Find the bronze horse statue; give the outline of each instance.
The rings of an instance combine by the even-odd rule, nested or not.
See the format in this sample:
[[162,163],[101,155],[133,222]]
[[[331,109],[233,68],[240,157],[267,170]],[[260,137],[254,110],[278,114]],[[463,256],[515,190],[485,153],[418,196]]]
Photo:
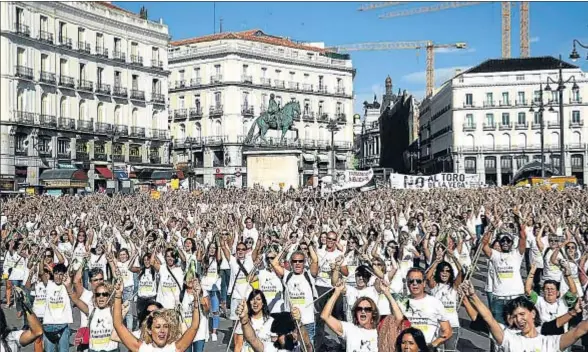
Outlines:
[[[294,119],[300,117],[300,104],[296,101],[290,101],[283,106],[277,113],[276,111],[274,118],[272,119],[267,112],[263,112],[260,116],[255,119],[249,131],[245,140],[245,143],[255,143],[259,137],[263,142],[267,143],[265,136],[268,130],[277,130],[282,132],[280,142],[280,144],[283,143],[284,138],[287,131],[295,131],[296,134],[295,141],[297,141],[299,137],[298,129],[294,128]],[[254,135],[257,126],[259,129],[258,133]]]

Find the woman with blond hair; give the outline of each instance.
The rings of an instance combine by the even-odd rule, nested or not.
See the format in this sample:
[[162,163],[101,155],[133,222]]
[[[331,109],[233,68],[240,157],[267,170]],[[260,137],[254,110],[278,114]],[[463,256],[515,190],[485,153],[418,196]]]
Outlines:
[[[139,340],[124,326],[122,316],[122,305],[123,287],[119,282],[115,289],[113,313],[113,321],[114,327],[121,341],[130,352],[183,352],[190,348],[195,338],[199,328],[201,315],[199,308],[200,304],[193,304],[192,319],[191,324],[182,335],[182,316],[175,310],[164,309],[155,311],[146,318],[141,327],[141,335]],[[195,301],[200,303],[200,293],[201,289],[199,284],[193,283],[193,289],[192,293]]]

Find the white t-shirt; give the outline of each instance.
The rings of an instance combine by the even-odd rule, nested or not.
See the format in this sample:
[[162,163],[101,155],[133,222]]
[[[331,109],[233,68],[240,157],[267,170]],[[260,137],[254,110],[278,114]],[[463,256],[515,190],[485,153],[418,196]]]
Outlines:
[[221,286],[221,279],[219,275],[219,266],[216,258],[212,256],[208,258],[209,262],[206,273],[202,280],[202,289],[208,291],[212,291],[215,287],[218,291]]
[[[9,333],[6,338],[6,342],[11,352],[15,352],[20,351],[21,345],[19,340],[24,330],[18,330]],[[0,352],[9,352],[4,350],[4,344],[0,344]]]
[[318,274],[316,278],[316,285],[318,286],[331,288],[331,278],[332,274],[331,269],[331,264],[340,256],[344,254],[337,249],[330,252],[325,249],[320,249],[316,252],[319,258],[319,270]]
[[[554,320],[568,312],[567,306],[565,302],[562,297],[558,299],[553,303],[549,303],[541,296],[539,296],[535,305],[539,313],[542,323],[546,323]],[[567,331],[568,324],[566,323],[564,327],[564,331]]]
[[458,309],[457,308],[458,301],[458,296],[457,292],[454,288],[449,286],[448,284],[439,283],[431,290],[431,294],[436,298],[440,300],[444,307],[447,316],[452,327],[459,327]]
[[504,352],[559,352],[560,341],[561,335],[550,336],[538,335],[533,338],[528,338],[521,335],[519,331],[507,330],[504,331],[504,338],[501,346],[504,350]]
[[74,248],[73,252],[73,256],[72,263],[74,270],[78,270],[84,260],[84,257],[86,253],[86,248],[84,244],[85,243],[78,243],[76,247]]
[[493,249],[490,259],[494,266],[494,281],[493,294],[498,297],[502,297],[522,295],[524,294],[524,286],[521,274],[521,264],[523,257],[519,252],[518,248],[514,248],[513,250],[507,253],[499,252]]
[[[286,281],[290,273],[288,270],[284,270],[283,282],[287,290],[291,304],[299,309],[301,314],[301,321],[304,325],[315,322],[313,296],[313,292],[312,288],[303,274],[298,275],[293,274],[287,284]],[[314,278],[308,272],[308,276],[314,285]],[[290,307],[286,301],[286,311],[290,311]]]
[[[184,274],[181,268],[177,267],[172,268],[171,273],[168,270],[166,265],[161,265],[159,271],[160,277],[160,281],[158,289],[157,299],[156,300],[162,304],[165,309],[173,309],[178,302],[179,304],[179,297],[182,286],[183,286]],[[174,277],[170,276],[173,274]]]
[[[184,322],[188,328],[192,323],[193,312],[194,306],[194,296],[191,294],[185,293],[182,302],[182,306]],[[209,334],[209,330],[207,317],[203,313],[200,308],[200,319],[198,329],[194,341],[204,340],[204,341],[208,340]],[[207,291],[203,290],[202,299],[209,296]]]
[[346,255],[343,264],[345,267],[346,265],[348,269],[348,273],[346,281],[348,285],[355,286],[356,282],[355,275],[355,269],[359,266],[360,262],[355,251],[352,251]]
[[341,322],[343,332],[341,336],[346,342],[346,351],[353,352],[378,352],[378,334],[376,329],[365,329],[348,322]]
[[138,352],[176,352],[176,346],[175,341],[174,343],[165,346],[165,347],[161,348],[154,346],[156,345],[143,343],[139,346]]
[[244,228],[243,233],[243,241],[244,241],[249,238],[252,238],[253,240],[253,249],[256,246],[259,235],[258,230],[254,227],[253,227],[250,229]]
[[[233,292],[232,299],[243,299],[247,297],[250,286],[247,281],[247,277],[243,271],[238,264],[235,256],[231,256],[229,263],[231,271],[228,292]],[[246,271],[250,274],[254,267],[255,266],[250,256],[246,256],[241,262]],[[236,287],[233,290],[233,285]]]
[[106,277],[107,273],[107,269],[106,268],[108,263],[105,255],[102,255],[90,254],[90,258],[88,262],[88,266],[90,270],[97,268],[101,269],[105,277]]
[[439,331],[440,323],[445,321],[449,321],[442,302],[438,299],[429,295],[425,295],[425,297],[419,300],[409,299],[408,303],[403,302],[399,305],[405,317],[411,322],[411,326],[422,331],[427,343],[431,343]]
[[[273,318],[271,317],[264,321],[264,317],[260,318],[251,318],[250,321],[251,326],[254,330],[257,337],[262,343],[272,343],[271,338],[271,326],[273,322]],[[253,348],[249,344],[247,341],[244,341],[243,346],[240,352],[254,352]],[[243,335],[242,325],[239,322],[235,330],[235,334]]]
[[56,285],[51,279],[48,283],[46,290],[46,304],[43,325],[56,324],[73,324],[73,319],[70,299],[64,285]]
[[[80,295],[80,300],[84,302],[88,307],[90,313],[94,308],[93,303],[93,292],[88,290],[84,289],[81,296]],[[88,320],[88,316],[84,313],[80,311],[80,326],[83,327],[87,327]]]
[[[378,301],[379,295],[373,286],[369,286],[364,288],[360,290],[352,286],[347,285],[345,295],[347,300],[348,310],[348,314],[351,314],[351,310],[353,306],[358,299],[362,297],[367,297],[372,299],[376,304]],[[385,297],[383,298],[387,301]]]
[[150,269],[146,269],[143,275],[140,276],[138,282],[138,296],[142,298],[146,298],[155,297],[157,294],[157,276],[159,275],[156,271],[152,274]]
[[134,285],[133,274],[130,270],[129,267],[132,263],[129,261],[123,263],[118,261],[117,260],[116,265],[118,270],[120,271],[121,277],[123,280],[123,287],[127,288],[128,287],[133,287]]
[[284,296],[283,287],[282,283],[280,279],[274,272],[270,271],[264,269],[264,270],[259,271],[258,277],[259,281],[259,289],[263,292],[267,302],[270,313],[278,313],[284,311]]
[[109,307],[102,309],[94,308],[92,316],[92,310],[89,312],[92,317],[90,324],[90,349],[97,351],[111,351],[118,348],[118,342],[112,341],[110,337],[114,328],[113,325],[112,315]]
[[41,281],[40,281],[35,284],[34,289],[35,297],[33,305],[33,311],[39,318],[43,318],[44,316],[46,304],[46,288],[45,284]]
[[[11,266],[12,270],[9,276],[9,280],[18,280],[22,281],[25,280],[28,275],[27,264],[27,259],[20,256],[16,251],[12,257],[12,264]],[[9,253],[5,256],[8,257]]]

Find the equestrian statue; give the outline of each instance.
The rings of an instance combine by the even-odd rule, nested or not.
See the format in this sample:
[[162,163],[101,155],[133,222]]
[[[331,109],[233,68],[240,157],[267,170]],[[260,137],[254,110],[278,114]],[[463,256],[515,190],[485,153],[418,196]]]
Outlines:
[[[245,140],[245,144],[254,144],[259,137],[263,142],[267,143],[265,136],[268,130],[276,130],[282,132],[280,141],[280,145],[283,142],[286,132],[290,130],[296,133],[295,141],[299,138],[298,129],[293,127],[294,123],[294,119],[300,117],[300,104],[294,100],[287,103],[280,109],[274,98],[275,98],[274,94],[272,93],[269,100],[268,109],[255,119],[249,131]],[[256,127],[260,130],[255,134]]]

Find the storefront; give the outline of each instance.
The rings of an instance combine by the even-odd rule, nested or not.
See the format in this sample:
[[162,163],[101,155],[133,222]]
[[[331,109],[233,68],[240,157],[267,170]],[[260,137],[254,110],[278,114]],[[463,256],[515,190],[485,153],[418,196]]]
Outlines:
[[62,194],[68,193],[72,195],[85,189],[88,185],[88,176],[83,170],[67,169],[50,169],[43,172],[40,177],[40,181],[47,191],[52,190],[51,193],[55,194],[57,190],[61,190]]

